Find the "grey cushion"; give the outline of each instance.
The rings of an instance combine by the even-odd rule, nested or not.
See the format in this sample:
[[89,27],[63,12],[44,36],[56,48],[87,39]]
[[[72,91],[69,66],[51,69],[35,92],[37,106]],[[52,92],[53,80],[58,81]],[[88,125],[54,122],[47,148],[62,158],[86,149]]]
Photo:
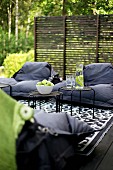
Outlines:
[[37,122],[42,125],[53,129],[58,132],[59,132],[58,130],[62,131],[63,134],[63,131],[68,134],[69,133],[75,134],[76,136],[76,140],[79,141],[83,140],[86,136],[88,136],[96,131],[95,129],[90,126],[86,123],[75,118],[64,112],[58,113],[46,113],[45,111],[41,110],[36,110],[34,116]]
[[94,63],[92,64],[86,65],[84,68],[84,73],[85,85],[88,86],[100,84],[108,84],[113,83],[113,67],[111,63]]
[[44,79],[48,79],[51,75],[51,66],[46,62],[26,62],[23,66],[18,72],[14,74],[13,79],[14,77],[16,81],[20,81],[31,80],[38,80],[42,81]]
[[[23,96],[23,94],[26,94],[27,98],[29,93],[30,92],[36,90],[36,85],[39,80],[28,80],[24,81],[18,82],[16,84],[12,85],[12,96]],[[10,92],[10,88],[8,87],[2,89],[4,90],[4,91],[9,94]]]
[[17,83],[16,85],[12,86],[12,91],[15,92],[19,92],[17,93],[21,92],[25,93],[28,92],[28,93],[32,91],[36,90],[36,85],[39,80],[25,80],[27,81],[22,81]]
[[0,78],[0,83],[6,84],[13,85],[17,84],[17,81],[13,78]]

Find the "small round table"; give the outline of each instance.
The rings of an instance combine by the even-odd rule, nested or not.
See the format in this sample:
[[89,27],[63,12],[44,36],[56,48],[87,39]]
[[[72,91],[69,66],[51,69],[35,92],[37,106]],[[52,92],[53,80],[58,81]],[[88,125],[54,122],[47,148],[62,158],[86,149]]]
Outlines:
[[61,92],[57,91],[54,91],[49,94],[41,94],[37,91],[32,91],[34,92],[30,92],[29,95],[29,101],[31,101],[32,99],[33,103],[33,107],[36,108],[36,101],[38,100],[40,105],[40,109],[41,109],[41,105],[42,101],[47,101],[53,98],[55,98],[56,104],[56,112],[60,112],[60,98]]
[[[80,95],[79,100],[80,103],[79,108],[79,114],[81,110],[81,106],[82,92],[85,91],[90,91],[90,89],[93,93],[93,104],[92,102],[93,106],[93,119],[94,117],[94,112],[95,98],[95,90],[88,86],[85,86],[82,88],[71,87],[69,88],[65,86],[66,87],[63,87],[59,88],[59,92],[61,90],[71,91],[71,98],[70,103],[71,101],[70,105],[71,103],[71,116],[72,114],[72,110],[73,102],[72,104],[73,100],[73,95],[74,91],[79,91]],[[63,94],[62,96],[62,101],[63,99]]]

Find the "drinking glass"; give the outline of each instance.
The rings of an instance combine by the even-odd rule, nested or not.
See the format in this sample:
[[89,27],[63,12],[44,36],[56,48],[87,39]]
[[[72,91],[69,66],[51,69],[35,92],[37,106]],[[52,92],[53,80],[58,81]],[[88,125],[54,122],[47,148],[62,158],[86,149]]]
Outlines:
[[75,87],[75,76],[73,75],[71,75],[71,81],[72,87]]
[[66,75],[66,86],[67,88],[71,88],[72,86],[72,80],[71,75]]

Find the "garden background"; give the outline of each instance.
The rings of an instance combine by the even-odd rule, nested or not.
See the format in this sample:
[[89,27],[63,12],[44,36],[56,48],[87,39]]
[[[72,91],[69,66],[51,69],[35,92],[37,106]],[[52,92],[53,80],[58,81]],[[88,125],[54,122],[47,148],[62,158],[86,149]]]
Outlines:
[[[1,76],[11,77],[26,61],[34,61],[34,17],[39,16],[61,16],[66,15],[64,16],[90,15],[111,14],[113,14],[113,0],[59,0],[25,0],[3,0],[0,4],[0,67],[1,65],[0,72]],[[4,71],[5,69],[5,73],[4,75]]]

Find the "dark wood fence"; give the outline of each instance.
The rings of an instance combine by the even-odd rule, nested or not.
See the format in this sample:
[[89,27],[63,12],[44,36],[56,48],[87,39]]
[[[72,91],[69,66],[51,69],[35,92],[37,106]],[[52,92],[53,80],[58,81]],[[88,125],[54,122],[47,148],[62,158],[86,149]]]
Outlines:
[[49,17],[35,17],[34,24],[35,22],[35,32],[34,30],[35,38],[34,48],[35,50],[35,61],[45,61],[49,62],[60,75],[61,76],[65,78],[65,75],[71,73],[71,74],[75,72],[75,69],[76,63],[82,63],[85,65],[90,63],[103,62],[109,62],[113,63],[113,15],[95,15],[87,16],[82,15],[80,16],[63,16],[55,17],[57,16]]

